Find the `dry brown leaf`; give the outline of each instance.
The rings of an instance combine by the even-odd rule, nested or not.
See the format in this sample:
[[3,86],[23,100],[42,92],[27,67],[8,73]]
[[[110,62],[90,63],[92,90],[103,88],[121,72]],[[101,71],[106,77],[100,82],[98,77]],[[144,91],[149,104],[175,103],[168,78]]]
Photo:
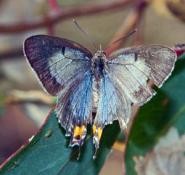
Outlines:
[[166,5],[166,0],[152,0],[151,3],[151,4],[153,8],[159,15],[167,17],[171,17],[172,16],[169,10]]

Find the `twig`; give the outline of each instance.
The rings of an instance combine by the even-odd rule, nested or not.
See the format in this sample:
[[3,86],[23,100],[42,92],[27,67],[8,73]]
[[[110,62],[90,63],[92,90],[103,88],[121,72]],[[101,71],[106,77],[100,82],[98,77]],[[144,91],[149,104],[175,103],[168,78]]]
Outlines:
[[60,7],[57,1],[58,0],[48,0],[48,4],[50,7],[51,11],[55,12],[59,12],[60,11]]
[[7,98],[5,100],[6,104],[16,103],[29,102],[41,102],[48,105],[52,105],[53,106],[56,102],[56,98],[47,94],[42,91],[35,90],[27,91],[16,90],[12,90],[9,94]]
[[90,15],[97,13],[101,13],[107,11],[118,9],[122,9],[130,4],[134,2],[134,0],[116,0],[118,1],[114,1],[106,3],[98,4],[94,4],[82,5],[78,7],[64,9],[56,14],[50,14],[46,15],[48,16],[47,18],[43,17],[44,18],[40,19],[30,22],[24,22],[12,24],[1,24],[0,27],[0,33],[7,34],[25,32],[25,31],[34,30],[40,28],[48,27],[49,26],[65,20],[71,18]]
[[124,42],[126,40],[121,40],[113,44],[112,43],[122,37],[127,35],[130,32],[135,29],[137,25],[140,21],[144,12],[144,10],[147,6],[148,2],[143,0],[135,6],[129,14],[124,22],[115,34],[113,38],[108,45],[107,49],[105,51],[107,55],[108,55],[119,48]]
[[23,56],[23,49],[21,48],[14,48],[10,49],[0,53],[0,60],[6,59],[19,58],[22,56]]
[[135,46],[140,45],[144,43],[144,24],[145,26],[144,21],[142,17],[142,20],[140,20],[137,26],[137,31],[135,35],[133,37],[133,45],[137,45]]
[[[58,0],[48,0],[48,3],[50,10],[49,9],[50,13],[51,13],[55,14],[60,13],[61,9],[57,1]],[[52,24],[47,26],[47,34],[52,35],[54,35],[55,31],[55,23]],[[45,17],[48,18],[48,16]]]

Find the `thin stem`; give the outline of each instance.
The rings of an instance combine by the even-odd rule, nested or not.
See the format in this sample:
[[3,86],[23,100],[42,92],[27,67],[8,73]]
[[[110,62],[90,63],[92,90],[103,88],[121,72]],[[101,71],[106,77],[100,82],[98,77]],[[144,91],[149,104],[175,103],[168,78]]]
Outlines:
[[[130,32],[136,28],[137,28],[137,25],[142,18],[142,16],[144,12],[144,10],[147,6],[147,1],[142,1],[134,7],[128,15],[126,19],[125,19],[123,23],[115,34],[112,39],[109,43],[107,48],[109,48],[105,50],[105,51],[107,55],[109,55],[114,51],[118,49],[125,41],[125,37],[123,40],[120,40],[119,39],[123,37],[124,36],[128,35]],[[119,41],[115,43],[114,42],[117,40]],[[113,42],[114,44],[112,44]]]
[[0,27],[0,33],[2,34],[6,34],[19,33],[31,30],[35,30],[39,28],[44,28],[54,24],[56,24],[59,22],[61,22],[67,19],[73,18],[75,17],[86,16],[112,10],[123,10],[124,7],[126,7],[134,2],[134,0],[116,0],[118,1],[107,2],[109,3],[95,4],[82,5],[78,7],[77,7],[62,9],[63,10],[55,14],[48,14],[46,19],[45,17],[35,20],[31,22],[23,22],[12,24],[1,24]]

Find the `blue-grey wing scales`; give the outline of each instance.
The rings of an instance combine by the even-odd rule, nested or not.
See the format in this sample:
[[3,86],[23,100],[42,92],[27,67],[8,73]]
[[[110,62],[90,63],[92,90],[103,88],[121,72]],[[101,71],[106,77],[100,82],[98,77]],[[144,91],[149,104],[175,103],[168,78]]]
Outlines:
[[38,77],[46,91],[52,95],[55,95],[66,86],[72,82],[77,77],[83,76],[84,73],[89,69],[90,69],[91,63],[92,54],[86,49],[80,45],[72,41],[66,39],[45,35],[38,35],[27,38],[24,43],[24,52],[31,66],[36,73]]
[[146,102],[151,99],[155,92],[148,84],[148,81],[151,80],[157,87],[161,87],[164,82],[170,75],[174,67],[177,57],[175,51],[167,47],[158,45],[152,45],[150,46],[142,46],[134,48],[128,48],[120,50],[112,55],[112,60],[108,62],[108,66],[107,66],[109,70],[110,76],[113,80],[120,84],[120,85],[132,102],[133,103],[141,106]]
[[93,141],[95,145],[95,148],[98,149],[99,147],[99,142],[101,137],[102,131],[105,126],[105,125],[112,124],[114,120],[118,120],[121,127],[122,128],[126,128],[128,121],[129,118],[131,114],[131,101],[122,89],[119,84],[110,79],[109,72],[104,71],[101,79],[99,85],[99,98],[96,116],[95,117],[93,125]]
[[87,71],[84,75],[84,76],[79,79],[77,79],[68,87],[63,91],[61,91],[58,95],[58,103],[56,109],[57,114],[59,123],[66,129],[66,135],[70,136],[72,135],[70,144],[71,146],[78,145],[82,145],[84,141],[84,139],[86,135],[87,129],[86,131],[87,124],[92,124],[92,75],[91,71]]

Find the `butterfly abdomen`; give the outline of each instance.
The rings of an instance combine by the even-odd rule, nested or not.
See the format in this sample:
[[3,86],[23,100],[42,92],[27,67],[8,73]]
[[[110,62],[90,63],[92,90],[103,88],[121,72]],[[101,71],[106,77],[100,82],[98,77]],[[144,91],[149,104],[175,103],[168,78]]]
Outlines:
[[97,51],[94,56],[92,60],[92,65],[93,81],[93,87],[92,85],[93,91],[93,110],[95,113],[98,105],[99,93],[99,91],[100,81],[103,77],[105,65],[105,54],[103,52],[99,51]]

